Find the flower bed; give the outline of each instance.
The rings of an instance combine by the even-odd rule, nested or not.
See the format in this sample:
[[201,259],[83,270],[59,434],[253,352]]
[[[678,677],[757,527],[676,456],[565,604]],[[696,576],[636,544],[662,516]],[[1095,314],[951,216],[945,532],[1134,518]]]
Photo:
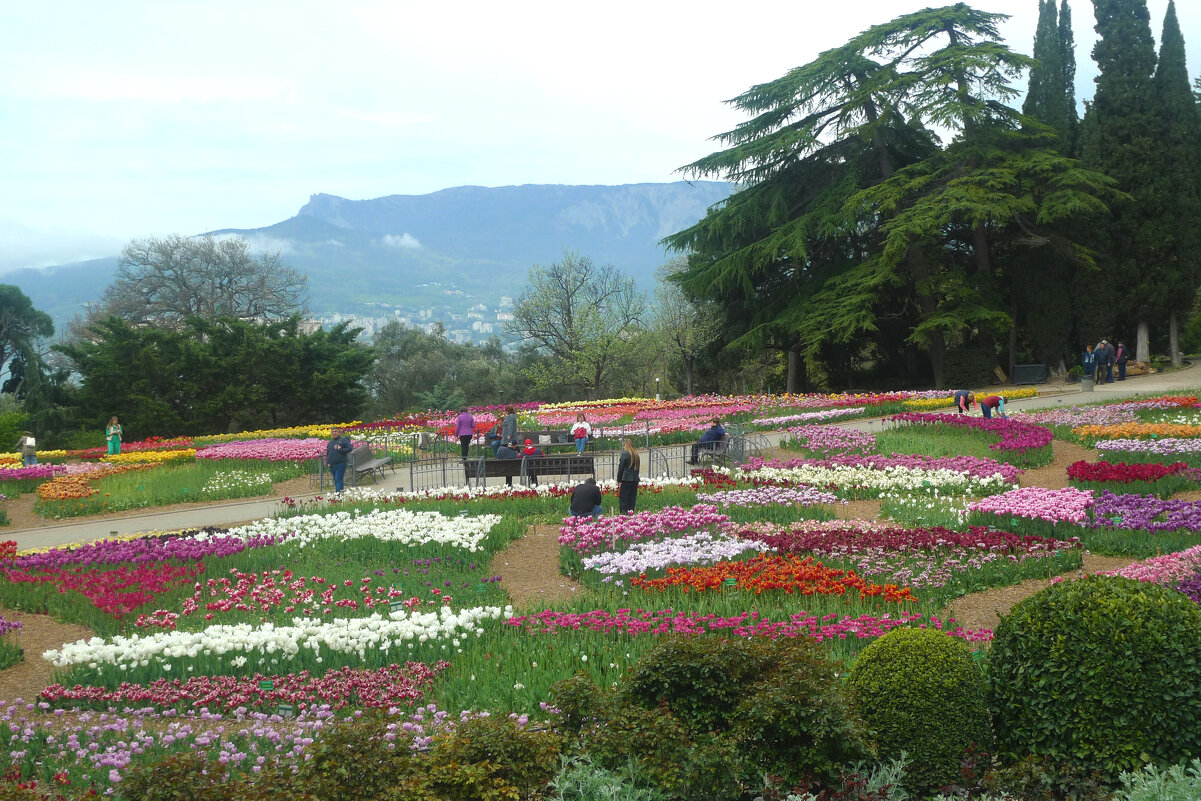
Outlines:
[[752,459],[742,467],[742,477],[754,483],[788,486],[805,485],[831,490],[842,498],[879,498],[883,493],[899,491],[921,494],[951,494],[984,495],[1003,491],[1016,481],[1017,470],[1011,466],[969,457],[938,458],[921,456],[857,457],[847,455],[825,460],[768,460]]
[[768,485],[744,489],[731,490],[707,494],[697,494],[698,503],[724,507],[747,507],[785,505],[799,505],[804,506],[845,503],[834,494],[803,486],[796,488]]
[[363,538],[410,544],[438,543],[475,552],[501,518],[496,515],[483,515],[475,517],[450,518],[436,512],[415,512],[404,509],[384,510],[374,509],[365,513],[338,511],[327,514],[317,514],[259,520],[248,525],[229,529],[227,535],[247,539],[267,537],[284,538],[300,547],[326,539],[332,539],[344,541]]
[[1062,489],[1049,489],[1034,487],[1021,487],[968,504],[970,522],[975,525],[1017,528],[1024,521],[1030,522],[1037,521],[1041,523],[1033,533],[1047,536],[1087,524],[1089,511],[1095,503],[1094,492],[1070,487]]
[[[274,710],[279,704],[291,704],[302,710],[320,705],[336,710],[350,705],[363,708],[384,708],[413,705],[422,700],[439,673],[449,667],[449,663],[441,661],[431,666],[416,662],[389,665],[376,669],[341,668],[316,678],[306,671],[293,674],[273,675],[255,674],[249,677],[223,676],[203,676],[180,679],[159,679],[147,684],[123,683],[115,689],[93,686],[68,688],[58,684],[47,686],[38,697],[54,706],[107,707],[114,704],[180,709],[201,707],[214,711],[232,711],[241,708]],[[264,682],[270,682],[271,689],[264,689]]]
[[1166,532],[1180,532],[1201,537],[1201,501],[1176,501],[1159,499],[1152,495],[1134,494],[1116,494],[1104,490],[1097,497],[1092,509],[1093,515],[1091,527],[1148,531],[1153,533]]
[[196,459],[223,459],[281,461],[302,461],[325,457],[328,442],[315,438],[298,439],[276,438],[264,438],[230,442],[207,446],[196,451]]
[[1127,566],[1118,570],[1106,571],[1105,575],[1115,575],[1142,581],[1171,586],[1176,585],[1182,581],[1201,574],[1201,544],[1185,551],[1153,557]]
[[196,457],[196,450],[191,448],[183,448],[174,450],[148,450],[123,452],[119,454],[106,455],[101,457],[100,461],[111,464],[157,464],[166,462],[191,461]]
[[1152,494],[1166,498],[1178,492],[1196,488],[1198,478],[1197,471],[1183,462],[1165,463],[1138,463],[1134,464],[1078,461],[1069,466],[1067,470],[1069,479],[1075,486],[1099,491],[1112,488],[1118,484],[1123,492]]
[[987,419],[958,414],[901,413],[887,419],[912,425],[944,426],[976,429],[997,436],[1000,440],[988,446],[1004,459],[1026,465],[1047,464],[1051,459],[1052,433],[1045,428],[1014,419],[1000,418]]
[[1080,437],[1092,440],[1160,438],[1186,439],[1201,438],[1201,426],[1177,424],[1155,423],[1130,423],[1114,425],[1084,425],[1072,429],[1073,433]]
[[604,552],[583,558],[581,562],[584,571],[593,571],[604,576],[601,582],[608,583],[616,576],[642,574],[648,571],[661,570],[670,566],[690,566],[707,565],[753,552],[771,550],[768,546],[761,543],[743,541],[707,532],[656,541],[636,542],[624,551]]
[[806,425],[787,429],[787,433],[794,441],[782,440],[781,447],[787,448],[803,448],[814,453],[828,458],[837,454],[848,453],[869,454],[876,450],[876,438],[874,434],[857,430],[824,425]]
[[871,584],[854,572],[830,568],[811,558],[800,558],[794,555],[769,555],[763,554],[744,561],[726,561],[710,566],[694,568],[668,568],[663,578],[651,579],[641,576],[631,579],[630,586],[649,591],[662,591],[672,588],[680,588],[686,592],[715,592],[725,588],[749,590],[757,594],[767,591],[778,591],[790,594],[840,596],[857,593],[859,600],[878,597],[890,603],[917,602],[909,588],[890,584]]
[[1100,451],[1120,457],[1128,461],[1135,460],[1153,462],[1171,462],[1182,461],[1193,467],[1201,467],[1201,439],[1164,438],[1147,440],[1120,438],[1098,441],[1094,446]]
[[[828,615],[820,617],[802,612],[791,615],[788,619],[774,622],[753,612],[745,612],[732,616],[692,613],[669,609],[655,611],[619,609],[614,613],[598,609],[582,613],[567,613],[549,609],[536,614],[511,617],[505,623],[530,635],[553,635],[584,631],[624,636],[669,635],[695,636],[712,633],[722,636],[755,637],[809,637],[816,640],[865,639],[880,637],[895,628],[921,623],[925,616],[914,613],[849,616]],[[927,625],[971,642],[982,642],[992,640],[992,630],[965,630],[961,628],[944,628],[943,621],[932,617]]]
[[618,544],[627,545],[633,543],[660,539],[685,532],[702,530],[723,531],[729,519],[726,515],[719,513],[714,506],[699,504],[693,508],[669,507],[657,512],[641,513],[626,516],[608,517],[593,521],[589,518],[567,518],[560,529],[559,544],[574,553],[583,556],[616,549]]

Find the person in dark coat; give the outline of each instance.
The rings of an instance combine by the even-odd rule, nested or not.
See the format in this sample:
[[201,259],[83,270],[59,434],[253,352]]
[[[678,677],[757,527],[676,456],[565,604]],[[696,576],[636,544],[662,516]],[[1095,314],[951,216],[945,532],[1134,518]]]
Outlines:
[[1122,381],[1126,380],[1126,374],[1127,364],[1131,359],[1129,350],[1125,345],[1123,341],[1119,341],[1115,355],[1115,359],[1118,369],[1117,381]]
[[594,521],[603,515],[602,494],[593,477],[589,477],[582,483],[576,486],[572,492],[569,511],[572,517],[584,517],[591,516]]
[[629,438],[623,440],[623,450],[618,462],[617,479],[619,483],[619,510],[621,514],[632,514],[635,510],[638,487],[640,480],[640,459]]
[[714,424],[703,433],[699,441],[691,446],[691,456],[688,463],[695,466],[698,462],[698,453],[701,448],[705,447],[705,443],[715,443],[720,441],[725,437],[726,433],[718,418],[714,418],[712,422]]
[[506,444],[496,448],[496,458],[501,459],[516,459],[521,457],[521,453],[513,447]]
[[1114,383],[1114,367],[1116,360],[1116,350],[1113,344],[1109,343],[1107,340],[1103,340],[1105,348],[1105,356],[1104,354],[1106,373],[1106,383]]
[[969,412],[971,406],[975,401],[974,393],[966,390],[960,390],[955,393],[953,397],[956,408],[960,414],[965,414]]
[[1090,380],[1095,379],[1096,375],[1097,365],[1096,355],[1093,345],[1088,344],[1082,358],[1082,365],[1083,375],[1088,376]]
[[341,430],[333,430],[334,437],[327,445],[326,463],[329,468],[336,493],[342,493],[344,486],[344,477],[348,462],[348,456],[353,450],[353,446],[349,438],[342,434]]

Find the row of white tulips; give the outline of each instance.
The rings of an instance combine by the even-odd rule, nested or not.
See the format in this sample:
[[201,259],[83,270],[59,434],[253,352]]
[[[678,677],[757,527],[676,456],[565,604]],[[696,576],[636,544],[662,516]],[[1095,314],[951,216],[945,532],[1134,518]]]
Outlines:
[[885,492],[899,491],[923,494],[938,492],[942,494],[987,495],[1012,488],[1000,474],[982,478],[970,476],[964,473],[945,469],[930,470],[897,466],[881,469],[840,465],[826,467],[807,465],[793,468],[762,468],[746,475],[757,478],[792,483],[801,483],[826,489],[863,489]]
[[328,514],[315,514],[286,518],[269,518],[231,529],[221,536],[236,536],[246,539],[257,536],[287,537],[289,542],[301,546],[327,539],[347,540],[365,538],[416,545],[434,543],[476,551],[492,529],[502,518],[498,515],[449,517],[437,512],[401,509],[383,510],[376,509],[368,512],[340,511]]

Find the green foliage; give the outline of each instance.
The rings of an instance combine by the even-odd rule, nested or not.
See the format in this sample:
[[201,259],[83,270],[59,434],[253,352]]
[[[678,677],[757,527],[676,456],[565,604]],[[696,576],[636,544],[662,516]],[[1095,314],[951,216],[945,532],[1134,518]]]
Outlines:
[[994,378],[993,369],[997,361],[992,355],[980,348],[964,347],[949,349],[946,354],[943,369],[944,381],[948,387],[976,387],[990,385]]
[[22,436],[22,432],[27,430],[28,416],[24,411],[17,409],[8,409],[0,413],[0,446],[8,450],[10,445],[14,446],[18,439]]
[[996,793],[1003,798],[1012,798],[1018,801],[1108,801],[1110,795],[1103,776],[1095,771],[1090,772],[1070,764],[1062,764],[1046,757],[1029,756],[1014,764],[989,773],[984,779],[983,786],[987,791]]
[[387,790],[416,771],[416,758],[410,750],[387,737],[389,721],[381,715],[368,714],[361,718],[341,721],[325,728],[306,750],[306,759],[300,762],[296,782],[321,801],[360,801],[367,798],[382,798]]
[[[418,775],[431,793],[430,798],[463,801],[541,798],[546,786],[558,767],[561,744],[559,735],[546,731],[530,731],[509,717],[481,716],[458,722],[450,734],[436,737]],[[461,771],[467,767],[475,767],[480,773],[466,780]]]
[[1139,769],[1146,764],[1166,764],[1201,753],[1201,608],[1167,587],[1115,577],[1094,577],[1051,587],[1021,602],[997,627],[989,661],[988,674],[996,732],[1002,753],[1014,759],[1031,753],[1100,773],[1113,780],[1122,771]]
[[301,332],[297,316],[281,322],[260,324],[228,318],[211,322],[191,317],[180,329],[136,328],[118,318],[113,316],[90,327],[95,339],[54,347],[70,360],[83,381],[79,398],[80,416],[99,429],[113,413],[119,414],[127,433],[140,431],[165,436],[208,433],[354,419],[366,401],[365,377],[374,360],[373,351],[356,342],[357,331],[342,323],[329,331]]
[[[40,370],[40,358],[37,351],[38,341],[54,334],[54,327],[49,315],[34,308],[31,301],[16,285],[0,284],[0,367],[8,367],[9,377],[0,391],[13,394],[17,398],[24,398],[29,387],[25,384],[26,373]],[[14,358],[20,365],[9,364]]]
[[1165,769],[1149,766],[1138,772],[1121,774],[1122,789],[1116,794],[1114,801],[1193,801],[1201,797],[1201,759],[1193,759],[1188,765],[1177,764]]
[[252,779],[234,774],[222,763],[210,760],[204,753],[188,752],[166,755],[152,763],[135,763],[125,772],[122,780],[116,787],[118,799],[125,801],[316,801],[315,797],[289,778],[289,771],[269,770]]
[[563,758],[561,768],[548,786],[555,793],[548,797],[554,801],[611,801],[616,798],[625,801],[666,801],[667,796],[653,786],[648,786],[646,778],[639,769],[636,761],[632,759],[618,770],[610,770],[597,766],[587,755],[571,758]]
[[904,776],[907,790],[925,794],[959,778],[961,760],[969,746],[989,750],[991,737],[986,701],[987,685],[966,644],[932,629],[898,628],[868,646],[856,659],[848,678],[854,708],[863,718],[882,758],[896,758],[905,753],[912,760]]

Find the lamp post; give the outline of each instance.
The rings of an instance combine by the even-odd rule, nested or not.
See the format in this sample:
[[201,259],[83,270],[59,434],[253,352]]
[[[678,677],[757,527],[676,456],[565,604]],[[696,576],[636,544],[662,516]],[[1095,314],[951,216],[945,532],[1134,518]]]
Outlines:
[[655,379],[656,385],[656,401],[660,401],[659,385],[660,387],[660,378],[656,377]]

